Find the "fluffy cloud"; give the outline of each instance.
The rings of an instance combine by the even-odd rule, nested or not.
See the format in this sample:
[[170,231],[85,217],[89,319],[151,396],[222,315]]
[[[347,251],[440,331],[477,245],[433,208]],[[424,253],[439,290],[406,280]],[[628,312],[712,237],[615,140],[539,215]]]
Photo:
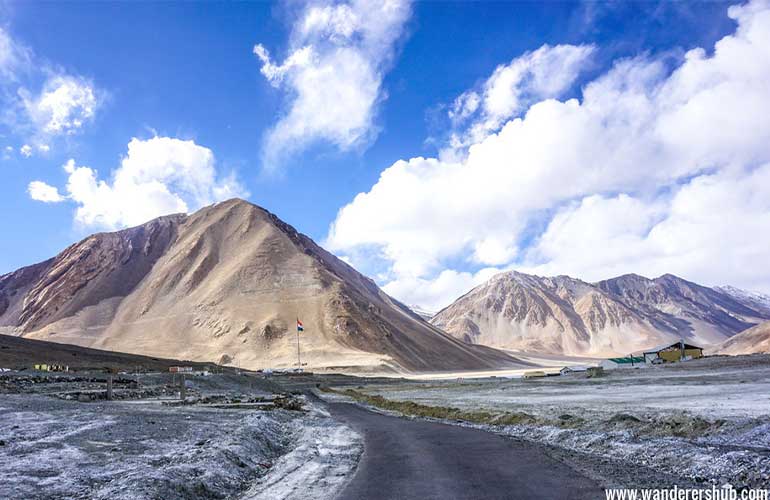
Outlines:
[[55,135],[72,134],[78,131],[85,123],[93,118],[98,103],[93,86],[90,82],[82,78],[58,75],[50,78],[46,81],[40,93],[34,96],[24,89],[20,90],[20,94],[24,107],[39,133],[46,135]]
[[[559,83],[547,91],[551,96],[522,107],[519,96],[531,94],[529,77],[516,84],[499,106],[487,106],[487,92],[464,93],[453,108],[459,122],[467,121],[473,142],[465,155],[440,159],[418,158],[397,162],[385,170],[375,185],[341,209],[328,234],[327,245],[338,253],[357,255],[356,248],[378,248],[375,257],[390,263],[388,288],[409,304],[419,292],[400,285],[416,281],[436,283],[449,266],[461,269],[516,267],[551,274],[568,273],[591,279],[629,271],[652,274],[671,272],[708,283],[724,282],[770,290],[770,245],[760,241],[768,228],[768,207],[759,202],[762,193],[746,191],[755,182],[766,182],[764,165],[770,161],[770,44],[770,5],[764,1],[729,8],[728,15],[737,21],[737,31],[719,41],[710,56],[704,49],[690,50],[673,69],[663,61],[642,56],[615,62],[607,72],[583,86],[581,99],[558,100],[558,92],[571,84],[580,67],[546,63],[536,80]],[[502,68],[526,67],[535,52]],[[499,67],[484,87],[499,77]],[[736,271],[738,263],[749,271]],[[586,61],[586,54],[573,60]]]
[[558,45],[553,47],[546,45],[513,59],[509,64],[498,66],[490,77],[477,89],[466,91],[455,100],[448,113],[454,127],[461,128],[462,132],[454,131],[449,144],[454,148],[468,146],[482,139],[492,131],[496,131],[504,121],[517,114],[533,101],[560,96],[572,86],[594,51],[594,47],[586,45]]
[[318,140],[328,141],[341,150],[348,150],[368,140],[373,133],[375,112],[378,103],[383,97],[382,80],[393,56],[396,42],[402,35],[410,10],[407,0],[351,0],[347,2],[310,2],[301,12],[292,29],[289,54],[282,64],[274,63],[267,49],[260,45],[254,46],[254,53],[262,63],[261,72],[273,86],[285,89],[289,97],[288,109],[278,122],[267,134],[264,146],[264,156],[267,167],[274,167],[281,158]]
[[31,50],[15,40],[0,27],[0,103],[4,109],[0,114],[0,123],[8,128],[9,134],[34,145],[34,149],[26,144],[25,157],[29,157],[34,150],[45,153],[57,137],[75,134],[87,123],[92,120],[99,105],[101,93],[89,79],[64,73],[61,69],[36,56]]
[[711,284],[738,283],[750,289],[767,289],[768,277],[765,263],[770,260],[770,163],[745,172],[724,170],[714,174],[698,176],[682,186],[673,194],[646,201],[624,195],[612,197],[590,196],[571,206],[563,208],[552,220],[537,242],[529,251],[529,261],[542,263],[523,270],[546,275],[558,273],[577,274],[591,281],[639,269],[649,275],[656,276],[675,270],[683,275],[696,277]]
[[486,281],[500,270],[493,268],[484,268],[475,273],[461,272],[449,269],[444,270],[432,279],[424,279],[417,277],[406,277],[387,283],[383,288],[386,293],[395,297],[405,297],[410,300],[409,304],[420,306],[429,311],[436,312],[455,300],[474,287]]
[[[117,169],[112,172],[111,181],[100,180],[97,170],[84,166],[77,166],[74,160],[69,160],[63,167],[68,177],[66,188],[67,198],[77,204],[75,219],[77,223],[87,227],[110,229],[136,225],[161,215],[190,211],[211,203],[238,196],[248,196],[233,175],[218,179],[214,156],[211,150],[194,142],[165,137],[155,137],[147,140],[133,139],[128,143],[128,152]],[[42,199],[33,195],[33,183],[38,196],[44,190],[48,195],[59,193],[55,189],[34,181],[28,190],[33,199]],[[42,201],[60,201],[51,199]]]
[[32,154],[33,149],[30,145],[26,144],[23,144],[19,149],[20,154],[26,158],[29,158]]
[[59,192],[57,188],[40,181],[34,181],[29,183],[28,188],[28,193],[33,200],[49,203],[56,203],[66,200]]

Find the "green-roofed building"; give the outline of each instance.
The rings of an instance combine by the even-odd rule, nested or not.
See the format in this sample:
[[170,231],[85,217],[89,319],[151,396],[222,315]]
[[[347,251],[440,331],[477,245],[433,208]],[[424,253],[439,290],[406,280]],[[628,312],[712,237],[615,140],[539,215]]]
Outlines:
[[643,357],[635,356],[628,356],[624,357],[604,359],[600,362],[600,366],[607,370],[623,368],[639,368],[645,366],[645,361]]

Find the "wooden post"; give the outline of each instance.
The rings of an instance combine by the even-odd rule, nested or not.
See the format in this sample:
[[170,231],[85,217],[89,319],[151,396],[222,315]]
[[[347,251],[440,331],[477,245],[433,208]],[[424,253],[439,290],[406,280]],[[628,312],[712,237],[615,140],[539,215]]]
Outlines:
[[180,377],[180,399],[185,402],[186,397],[186,393],[185,374],[181,372]]
[[108,374],[107,381],[107,400],[113,400],[113,376],[112,374]]

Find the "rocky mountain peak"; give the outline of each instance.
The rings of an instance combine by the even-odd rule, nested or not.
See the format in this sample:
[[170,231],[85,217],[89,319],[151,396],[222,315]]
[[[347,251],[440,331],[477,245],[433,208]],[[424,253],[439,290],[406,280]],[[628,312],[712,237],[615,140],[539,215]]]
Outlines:
[[568,276],[540,277],[513,271],[495,276],[488,282],[477,287],[437,314],[431,321],[461,339],[493,346],[519,350],[539,350],[551,353],[585,355],[623,354],[681,338],[705,345],[717,343],[765,319],[770,319],[770,311],[736,299],[718,290],[708,288],[670,274],[651,279],[635,274],[628,274],[591,284]]
[[508,355],[482,346],[469,346],[442,332],[381,291],[375,284],[270,212],[241,199],[232,199],[203,208],[192,214],[161,217],[135,228],[89,236],[46,262],[0,277],[0,331],[27,337],[138,354],[206,361],[221,361],[253,368],[291,366],[296,363],[296,336],[292,323],[300,316],[307,327],[301,338],[310,367],[354,366],[371,370],[456,370],[524,366]]

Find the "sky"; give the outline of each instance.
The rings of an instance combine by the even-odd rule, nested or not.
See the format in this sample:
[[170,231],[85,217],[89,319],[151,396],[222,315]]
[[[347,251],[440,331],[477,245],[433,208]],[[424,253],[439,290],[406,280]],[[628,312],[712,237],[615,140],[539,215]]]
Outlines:
[[0,274],[49,258],[89,234],[133,226],[167,213],[188,212],[236,196],[267,208],[373,279],[387,292],[406,303],[436,311],[495,273],[511,270],[595,281],[630,272],[653,277],[669,272],[706,285],[726,284],[770,293],[770,2],[427,2],[350,0],[234,3],[0,2]]

